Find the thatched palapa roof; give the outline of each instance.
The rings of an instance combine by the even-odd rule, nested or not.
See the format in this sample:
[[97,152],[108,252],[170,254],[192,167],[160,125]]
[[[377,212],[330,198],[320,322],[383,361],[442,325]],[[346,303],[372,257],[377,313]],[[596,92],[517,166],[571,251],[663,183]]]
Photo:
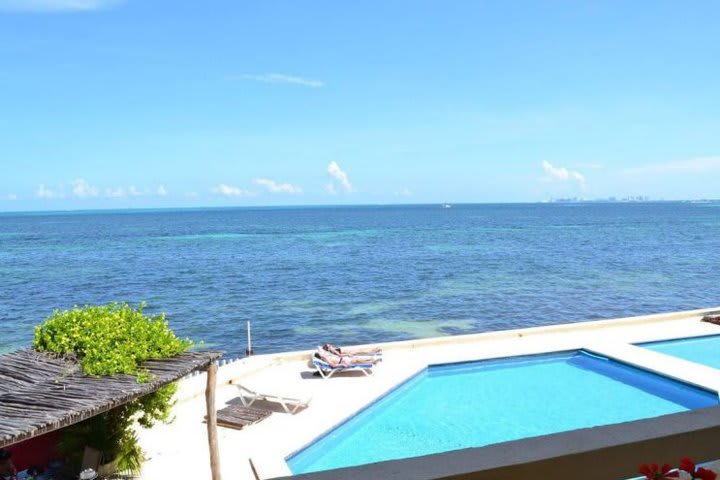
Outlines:
[[152,375],[148,383],[138,383],[134,376],[124,375],[93,377],[84,375],[78,363],[28,349],[0,355],[0,447],[15,443],[74,424],[150,393],[194,371],[206,369],[221,354],[214,352],[188,352],[172,358],[146,361],[143,366]]

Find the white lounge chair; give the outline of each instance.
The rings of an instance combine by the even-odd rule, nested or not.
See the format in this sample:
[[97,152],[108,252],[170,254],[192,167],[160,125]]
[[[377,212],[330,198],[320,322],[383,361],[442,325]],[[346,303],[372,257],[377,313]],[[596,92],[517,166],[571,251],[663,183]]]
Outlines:
[[343,365],[336,365],[334,366],[327,362],[317,357],[313,356],[312,361],[316,369],[323,378],[326,379],[330,378],[334,373],[348,371],[358,370],[363,372],[367,376],[373,375],[374,371],[375,361],[370,361],[359,363],[355,363]]
[[240,390],[240,400],[243,406],[250,407],[256,400],[262,400],[280,404],[287,413],[295,414],[300,408],[306,408],[309,404],[312,398],[310,395],[305,396],[302,398],[295,398],[282,395],[257,392],[239,384],[234,384]]
[[383,360],[383,351],[379,348],[368,348],[366,351],[359,348],[343,348],[337,347],[331,344],[325,344],[321,346],[318,346],[317,351],[320,354],[321,358],[325,355],[330,355],[335,357],[360,359],[377,362]]

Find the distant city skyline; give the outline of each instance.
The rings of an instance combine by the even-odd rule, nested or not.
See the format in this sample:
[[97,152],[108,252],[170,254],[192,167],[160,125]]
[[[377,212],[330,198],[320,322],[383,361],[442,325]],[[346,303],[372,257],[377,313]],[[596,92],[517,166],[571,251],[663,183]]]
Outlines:
[[0,211],[186,207],[431,203],[541,202],[554,200],[641,197],[669,200],[720,198],[720,99],[715,80],[720,72],[715,26],[720,4],[702,0],[691,5],[674,2],[515,2],[371,1],[359,3],[283,0],[254,3],[223,2],[211,8],[195,2],[120,0],[0,0]]

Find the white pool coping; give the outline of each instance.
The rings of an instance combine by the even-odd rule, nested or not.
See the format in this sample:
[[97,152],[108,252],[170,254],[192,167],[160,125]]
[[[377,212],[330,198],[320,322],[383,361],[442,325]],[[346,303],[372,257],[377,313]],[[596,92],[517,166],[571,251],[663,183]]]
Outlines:
[[[631,345],[637,343],[720,334],[719,326],[700,321],[702,315],[717,308],[512,330],[380,344],[385,355],[374,376],[366,377],[359,372],[338,375],[326,380],[314,377],[308,363],[312,350],[255,356],[222,366],[218,373],[217,409],[238,397],[237,390],[230,382],[252,384],[252,388],[267,393],[291,392],[312,397],[310,407],[296,414],[275,413],[265,420],[242,430],[219,428],[219,442],[223,477],[241,480],[253,480],[255,476],[250,466],[250,457],[262,479],[290,475],[285,459],[431,364],[437,364],[584,349],[680,380],[716,392],[720,392],[720,370],[697,364]],[[182,382],[174,412],[175,423],[139,431],[140,441],[149,458],[143,468],[142,478],[210,478],[206,427],[203,422],[205,375],[200,375]],[[318,344],[332,339],[318,338]]]

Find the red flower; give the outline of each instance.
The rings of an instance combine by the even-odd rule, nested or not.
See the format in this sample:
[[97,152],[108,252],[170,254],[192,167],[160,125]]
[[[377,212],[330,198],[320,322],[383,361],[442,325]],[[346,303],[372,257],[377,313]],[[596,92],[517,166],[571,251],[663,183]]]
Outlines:
[[646,480],[661,480],[673,478],[677,478],[679,474],[675,471],[671,472],[672,468],[670,465],[665,464],[660,467],[655,463],[650,464],[641,464],[639,467],[639,473],[645,475]]
[[688,473],[693,474],[695,471],[695,464],[691,459],[687,457],[683,457],[680,462],[680,469]]
[[716,480],[718,475],[714,472],[710,470],[701,467],[697,469],[694,475],[694,478],[704,480]]
[[701,467],[696,469],[696,464],[690,459],[686,457],[681,458],[680,469],[686,472],[692,476],[692,479],[709,480],[716,480],[717,476],[713,471],[706,469]]

